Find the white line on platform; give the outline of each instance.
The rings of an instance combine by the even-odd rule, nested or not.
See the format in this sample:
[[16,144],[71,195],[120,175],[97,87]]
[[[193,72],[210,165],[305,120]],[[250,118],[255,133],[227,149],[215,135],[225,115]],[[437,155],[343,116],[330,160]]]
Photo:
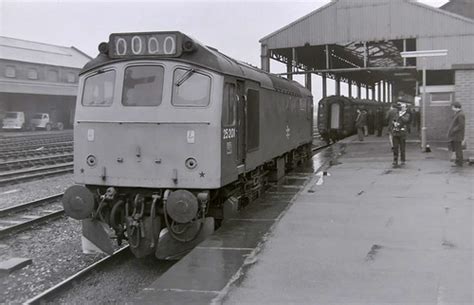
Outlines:
[[240,221],[257,222],[273,222],[277,220],[278,219],[230,219],[228,220],[235,221]]
[[224,247],[196,247],[196,249],[216,250],[222,250],[239,251],[252,251],[255,249],[253,248],[242,248]]
[[189,290],[184,289],[170,288],[163,288],[161,289],[155,289],[159,291],[165,291],[182,292],[186,292],[203,293],[208,293],[217,294],[220,292],[218,291],[214,291],[196,290],[189,289]]
[[9,194],[15,193],[19,191],[19,189],[15,189],[11,190],[0,193],[0,195]]

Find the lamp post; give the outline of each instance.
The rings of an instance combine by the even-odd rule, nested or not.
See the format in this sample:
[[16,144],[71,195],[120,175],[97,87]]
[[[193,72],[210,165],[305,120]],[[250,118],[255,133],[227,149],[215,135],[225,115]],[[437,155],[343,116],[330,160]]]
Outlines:
[[402,58],[422,58],[422,69],[423,87],[422,102],[421,125],[422,125],[421,132],[421,147],[423,152],[427,152],[427,140],[426,129],[427,131],[426,122],[426,106],[427,102],[426,81],[426,72],[427,66],[426,61],[428,57],[436,57],[447,56],[449,50],[425,50],[423,51],[416,51],[402,52],[400,53]]

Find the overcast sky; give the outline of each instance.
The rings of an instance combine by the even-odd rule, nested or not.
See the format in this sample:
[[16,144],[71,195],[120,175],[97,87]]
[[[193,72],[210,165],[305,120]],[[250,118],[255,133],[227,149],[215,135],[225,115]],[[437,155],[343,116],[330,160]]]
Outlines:
[[[217,48],[222,52],[235,58],[260,67],[260,47],[258,40],[268,34],[331,1],[328,0],[270,1],[255,0],[239,1],[190,1],[89,1],[69,0],[43,1],[0,0],[0,36],[4,36],[66,46],[74,46],[94,57],[97,55],[97,46],[99,42],[108,40],[110,32],[153,31],[178,30],[190,35],[206,44]],[[438,7],[448,1],[441,0],[422,0],[421,2]]]

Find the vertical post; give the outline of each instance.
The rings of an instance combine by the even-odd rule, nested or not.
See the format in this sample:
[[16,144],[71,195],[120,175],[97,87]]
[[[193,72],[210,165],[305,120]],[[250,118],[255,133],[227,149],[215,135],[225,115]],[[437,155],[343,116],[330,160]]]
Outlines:
[[349,78],[348,83],[348,95],[351,99],[352,97],[352,82]]
[[312,74],[309,72],[308,71],[305,75],[305,87],[310,91],[312,91]]
[[382,87],[383,96],[382,100],[383,102],[387,102],[387,97],[386,90],[387,92],[386,88],[387,90],[386,86],[386,82],[384,81],[382,81],[382,83],[383,89]]
[[269,54],[268,47],[266,44],[262,44],[261,47],[261,69],[267,72],[270,72],[270,58]]
[[422,125],[421,132],[421,147],[423,152],[426,152],[427,144],[427,136],[426,115],[427,99],[426,84],[426,72],[427,66],[425,57],[422,58],[423,74],[423,86],[422,103],[421,124]]
[[330,69],[329,51],[329,47],[327,44],[325,48],[326,52],[325,51],[326,55],[326,69]]
[[287,77],[289,80],[293,80],[293,75],[291,74],[293,71],[294,49],[295,48],[292,48],[292,52],[290,57],[287,60],[287,64],[286,68],[288,75],[287,73]]
[[377,91],[378,101],[381,102],[382,102],[381,95],[381,82],[378,82],[377,87]]
[[323,73],[322,76],[322,98],[327,97],[327,77],[326,73]]
[[[407,50],[407,42],[405,38],[403,41],[403,52],[406,52]],[[403,61],[403,66],[406,66],[407,64],[407,60],[404,56]]]
[[375,83],[372,88],[372,100],[375,101],[376,100],[375,87]]
[[364,67],[367,68],[368,66],[368,53],[367,42],[364,42]]
[[360,99],[361,99],[361,84],[358,80],[357,85],[357,98]]
[[335,79],[335,95],[340,96],[341,94],[341,78],[340,76],[336,76]]
[[369,86],[370,85],[366,84],[366,99],[369,100],[370,99],[369,94]]

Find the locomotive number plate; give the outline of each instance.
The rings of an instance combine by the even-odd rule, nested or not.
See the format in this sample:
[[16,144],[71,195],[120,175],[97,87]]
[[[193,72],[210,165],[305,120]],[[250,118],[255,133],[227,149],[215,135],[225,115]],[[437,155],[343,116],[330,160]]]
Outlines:
[[223,129],[223,138],[224,140],[231,139],[235,138],[236,132],[235,128],[227,128]]

